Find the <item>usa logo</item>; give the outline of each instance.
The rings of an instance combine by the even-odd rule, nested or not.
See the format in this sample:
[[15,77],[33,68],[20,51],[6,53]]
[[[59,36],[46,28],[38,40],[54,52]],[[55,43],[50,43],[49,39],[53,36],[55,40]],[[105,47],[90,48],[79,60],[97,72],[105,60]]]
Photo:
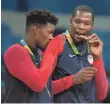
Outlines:
[[87,60],[88,58],[88,61],[92,66],[93,62],[93,56],[92,55],[88,55]]

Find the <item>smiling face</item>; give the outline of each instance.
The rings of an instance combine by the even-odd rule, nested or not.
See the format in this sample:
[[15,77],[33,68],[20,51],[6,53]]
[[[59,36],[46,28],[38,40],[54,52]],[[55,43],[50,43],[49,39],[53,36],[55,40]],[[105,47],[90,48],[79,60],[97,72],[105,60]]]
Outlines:
[[83,41],[83,39],[77,37],[80,35],[88,36],[90,31],[91,31],[93,27],[93,22],[94,24],[93,20],[93,16],[92,13],[84,11],[78,10],[77,10],[74,16],[73,15],[70,19],[71,28],[70,26],[71,30],[71,35],[74,40],[79,43]]

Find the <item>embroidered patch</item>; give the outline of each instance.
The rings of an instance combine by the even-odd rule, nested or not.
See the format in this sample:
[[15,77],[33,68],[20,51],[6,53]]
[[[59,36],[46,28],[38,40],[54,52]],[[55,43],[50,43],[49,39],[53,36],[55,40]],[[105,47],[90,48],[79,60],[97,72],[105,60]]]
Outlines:
[[93,62],[93,56],[92,55],[88,55],[87,60],[88,58],[88,61],[92,66]]

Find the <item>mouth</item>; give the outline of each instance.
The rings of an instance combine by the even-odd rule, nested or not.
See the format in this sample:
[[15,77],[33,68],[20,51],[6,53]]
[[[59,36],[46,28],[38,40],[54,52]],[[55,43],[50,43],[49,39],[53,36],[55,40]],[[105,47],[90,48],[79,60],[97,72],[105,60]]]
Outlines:
[[89,36],[85,36],[84,34],[80,34],[80,36],[77,32],[75,36],[77,37],[75,38],[81,39],[87,41],[89,40]]

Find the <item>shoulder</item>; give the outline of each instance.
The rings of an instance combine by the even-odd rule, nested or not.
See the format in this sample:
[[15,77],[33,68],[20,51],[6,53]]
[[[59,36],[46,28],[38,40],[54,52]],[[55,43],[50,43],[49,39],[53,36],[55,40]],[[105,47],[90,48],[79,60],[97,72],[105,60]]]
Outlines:
[[60,34],[56,36],[55,35],[54,39],[61,40],[64,38],[66,38],[65,34]]
[[7,49],[7,50],[4,55],[4,58],[7,57],[11,55],[12,56],[13,54],[13,57],[17,55],[17,56],[21,55],[26,54],[28,53],[26,49],[22,46],[19,44],[15,44],[11,46]]

